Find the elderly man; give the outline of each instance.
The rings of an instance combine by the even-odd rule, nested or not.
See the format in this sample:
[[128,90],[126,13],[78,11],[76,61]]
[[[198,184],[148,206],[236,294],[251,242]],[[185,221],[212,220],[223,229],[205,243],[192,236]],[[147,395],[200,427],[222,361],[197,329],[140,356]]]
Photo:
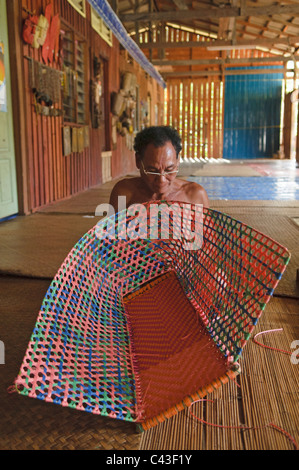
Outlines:
[[137,167],[140,171],[140,176],[132,178],[126,178],[116,183],[111,193],[110,202],[116,212],[118,208],[118,197],[123,195],[126,199],[126,207],[136,203],[142,203],[155,200],[176,201],[187,203],[201,204],[207,208],[209,205],[208,197],[204,188],[200,185],[196,183],[177,178],[179,163],[179,154],[182,148],[181,144],[181,140],[176,130],[168,126],[153,126],[144,129],[136,135],[134,146]]

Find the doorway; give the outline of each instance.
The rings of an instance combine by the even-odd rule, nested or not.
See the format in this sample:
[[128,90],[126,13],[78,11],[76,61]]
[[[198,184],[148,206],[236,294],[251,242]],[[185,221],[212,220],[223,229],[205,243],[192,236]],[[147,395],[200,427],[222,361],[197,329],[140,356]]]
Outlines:
[[[283,70],[279,73],[271,73],[272,66],[268,66],[269,73],[257,74],[252,74],[246,67],[234,68],[236,74],[226,77],[225,83],[224,116],[223,157],[229,159],[242,159],[271,158],[279,151],[280,139],[281,101],[283,77]],[[241,71],[239,75],[236,70]],[[282,67],[275,67],[275,69]]]
[[12,101],[11,94],[9,51],[7,21],[6,0],[0,0],[0,220],[18,213],[17,183],[16,178],[15,155],[13,127]]

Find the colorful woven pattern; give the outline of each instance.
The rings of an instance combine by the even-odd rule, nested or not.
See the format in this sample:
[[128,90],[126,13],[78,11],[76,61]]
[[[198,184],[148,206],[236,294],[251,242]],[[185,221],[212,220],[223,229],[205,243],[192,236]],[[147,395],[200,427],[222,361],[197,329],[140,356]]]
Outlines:
[[[236,363],[250,335],[289,261],[290,255],[286,249],[266,236],[220,212],[200,208],[179,203],[163,203],[159,202],[145,204],[137,216],[129,215],[124,211],[98,224],[80,239],[69,254],[51,284],[45,297],[15,385],[19,393],[69,407],[119,419],[140,422],[145,430],[172,415],[193,400],[204,396],[236,375]],[[170,219],[159,218],[159,229],[155,232],[155,238],[148,236],[154,221],[150,216],[152,207],[172,209],[173,204],[184,214],[184,218],[178,218],[169,210]],[[202,246],[186,250],[186,242],[194,238],[194,228],[201,214],[203,231]],[[166,224],[170,224],[169,236],[162,238],[167,230]],[[103,240],[103,231],[111,233]]]

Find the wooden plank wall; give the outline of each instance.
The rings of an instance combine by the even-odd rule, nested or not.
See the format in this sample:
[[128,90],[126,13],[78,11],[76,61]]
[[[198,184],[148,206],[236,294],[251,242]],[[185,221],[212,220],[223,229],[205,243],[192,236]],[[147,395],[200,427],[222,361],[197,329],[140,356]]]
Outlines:
[[[151,97],[151,107],[150,112],[151,120],[148,125],[164,124],[164,91],[153,78],[147,75],[141,67],[140,65],[132,61],[127,51],[122,50],[118,57],[119,61],[118,64],[119,70],[133,73],[136,77],[136,81],[139,88],[139,116],[141,113],[142,103],[146,103],[148,95]],[[119,138],[117,142],[117,148],[115,152],[121,157],[112,159],[112,172],[115,178],[123,174],[128,174],[136,171],[135,157],[131,157],[132,153],[126,145],[125,138]],[[155,106],[158,106],[158,121],[155,120]],[[139,121],[139,129],[145,126],[144,125],[141,118]],[[117,69],[115,73],[117,76]]]
[[210,77],[209,78],[179,79],[168,79],[167,84],[167,104],[166,123],[178,129],[181,136],[183,144],[182,155],[183,159],[196,158],[218,158],[222,156],[223,116],[223,84],[219,79]]
[[[24,43],[23,49],[24,53],[24,81],[26,105],[27,141],[27,163],[29,171],[29,180],[28,188],[30,205],[29,209],[33,210],[37,208],[67,197],[88,187],[89,181],[90,149],[86,149],[81,153],[73,153],[64,157],[62,147],[62,137],[63,117],[44,116],[35,112],[34,95],[31,90],[29,80],[29,62],[26,56],[42,63],[41,48],[35,49]],[[86,21],[66,2],[62,0],[52,0],[52,14],[58,13],[83,36],[87,35]],[[48,0],[23,0],[21,6],[37,14],[44,13]],[[22,15],[23,21],[29,15],[22,9]],[[59,65],[53,62],[53,68],[59,69]],[[55,106],[61,108],[62,102]]]
[[[224,90],[225,85],[224,68],[218,64],[208,64],[192,65],[171,65],[171,73],[176,75],[167,76],[167,102],[165,118],[167,123],[177,128],[182,137],[183,145],[182,156],[187,159],[191,157],[222,158],[223,140]],[[153,47],[151,51],[144,49],[144,54],[153,59],[161,59],[161,55],[169,62],[176,60],[186,61],[192,59],[196,60],[223,59],[229,58],[243,60],[236,66],[243,66],[248,64],[248,59],[268,57],[266,53],[258,50],[210,51],[203,47],[181,47],[167,48],[163,51]],[[164,37],[166,42],[173,43],[183,41],[204,42],[208,43],[211,39],[192,32],[185,31],[168,25],[160,34]],[[148,33],[144,32],[140,36],[141,43],[146,43],[150,40]],[[151,40],[158,40],[158,32]],[[190,71],[190,77],[185,75]],[[227,66],[234,67],[229,63]],[[204,72],[208,73],[204,77]]]
[[[62,117],[43,116],[35,112],[34,95],[30,87],[29,74],[29,57],[42,63],[41,48],[37,50],[23,42],[21,32],[24,20],[29,16],[25,9],[37,14],[44,14],[47,3],[52,3],[52,16],[59,13],[61,19],[87,41],[88,61],[86,69],[86,79],[89,85],[93,72],[92,68],[94,54],[108,61],[108,97],[106,101],[109,109],[111,93],[119,91],[121,73],[128,70],[133,70],[137,77],[137,81],[140,85],[140,98],[146,99],[147,93],[151,92],[153,105],[158,98],[157,84],[146,80],[145,73],[137,63],[130,63],[121,56],[119,42],[113,37],[113,47],[109,46],[92,28],[90,22],[90,5],[86,1],[87,15],[85,20],[66,0],[19,0],[21,25],[19,23],[21,48],[23,52],[24,97],[26,114],[25,118],[26,128],[26,156],[27,188],[23,187],[23,199],[28,200],[27,212],[34,211],[41,207],[56,201],[67,198],[79,192],[102,183],[102,170],[101,151],[106,150],[112,150],[112,178],[122,176],[135,170],[135,162],[134,153],[126,146],[124,138],[118,135],[115,148],[111,142],[111,112],[108,108],[108,115],[110,122],[110,132],[108,136],[109,141],[105,149],[105,141],[102,128],[96,129],[92,128],[88,110],[90,146],[82,152],[74,152],[67,156],[63,156],[63,144],[62,131],[64,123]],[[52,67],[59,70],[61,66],[54,62]],[[58,103],[55,107],[62,108],[62,103]]]

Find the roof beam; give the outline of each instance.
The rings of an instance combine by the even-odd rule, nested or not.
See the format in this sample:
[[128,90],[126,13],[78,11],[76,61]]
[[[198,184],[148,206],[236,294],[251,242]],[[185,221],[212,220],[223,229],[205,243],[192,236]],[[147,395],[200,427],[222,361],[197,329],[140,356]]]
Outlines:
[[[220,18],[219,20],[218,33],[218,38],[221,39],[226,39],[233,40],[235,39],[236,27],[236,17],[227,17],[225,18]],[[237,0],[230,0],[230,4],[233,8],[237,6]],[[246,4],[241,5],[244,7],[245,5]]]
[[275,5],[256,7],[241,7],[205,8],[190,10],[183,10],[156,12],[137,12],[129,14],[120,15],[120,20],[124,23],[138,21],[167,21],[192,20],[206,18],[215,18],[256,16],[265,16],[289,14],[299,14],[299,4],[283,5]]
[[282,45],[293,46],[299,43],[299,36],[290,36],[283,38],[254,38],[250,40],[239,40],[235,41],[229,40],[219,40],[197,41],[188,41],[166,42],[161,42],[141,43],[139,48],[146,49],[155,48],[159,49],[164,48],[189,48],[193,47],[200,48],[205,48],[215,46],[234,46],[238,47],[243,46],[252,46],[254,40],[254,45],[264,47],[262,46]]
[[[165,66],[184,66],[207,65],[215,65],[222,64],[220,65],[231,64],[236,64],[251,63],[256,64],[260,63],[264,64],[269,63],[286,62],[293,59],[291,57],[279,56],[275,56],[271,57],[245,58],[241,58],[209,59],[198,59],[176,60],[152,60],[153,65],[162,67]],[[161,70],[160,68],[160,73],[162,73]]]
[[186,5],[185,0],[173,0],[173,2],[179,9],[180,10],[188,10],[188,6]]
[[176,78],[181,76],[188,77],[217,76],[224,76],[241,75],[264,74],[278,74],[276,73],[282,74],[284,69],[256,69],[252,68],[247,70],[228,70],[224,71],[219,70],[197,71],[185,71],[177,72],[179,71],[171,72],[160,72],[165,79],[173,77]]

